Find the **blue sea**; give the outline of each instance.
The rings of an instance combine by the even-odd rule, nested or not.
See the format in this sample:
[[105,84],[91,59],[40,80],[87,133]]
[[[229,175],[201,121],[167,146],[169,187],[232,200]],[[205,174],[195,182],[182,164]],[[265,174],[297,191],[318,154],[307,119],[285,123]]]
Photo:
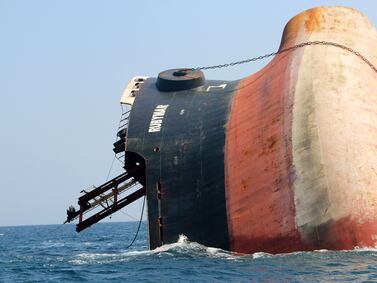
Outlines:
[[243,256],[233,254],[227,251],[198,244],[182,236],[173,244],[166,245],[154,250],[148,250],[148,239],[146,223],[142,224],[136,243],[129,249],[125,249],[134,237],[138,222],[125,222],[123,223],[100,223],[78,234],[74,225],[54,225],[7,227],[0,227],[0,282],[350,282],[377,282],[377,249],[360,249],[336,252],[323,250],[312,252],[302,252],[273,255],[265,253],[259,253]]

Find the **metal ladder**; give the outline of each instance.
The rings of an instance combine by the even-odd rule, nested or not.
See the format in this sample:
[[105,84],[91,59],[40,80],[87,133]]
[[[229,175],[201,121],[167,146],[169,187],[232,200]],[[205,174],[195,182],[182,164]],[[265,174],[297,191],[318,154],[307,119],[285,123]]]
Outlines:
[[[125,155],[125,147],[126,143],[129,120],[131,109],[126,110],[128,111],[122,111],[122,112],[117,132],[117,139],[115,143],[114,144],[114,148],[115,156],[120,162],[124,164],[125,163],[124,159]],[[122,147],[122,151],[117,152],[115,149],[118,147]]]
[[[135,176],[144,170],[143,166],[137,166],[133,169],[123,173],[98,187],[96,187],[92,190],[79,197],[78,202],[80,209],[77,211],[74,210],[69,214],[67,210],[68,217],[66,223],[70,222],[78,218],[79,222],[76,226],[76,231],[79,232],[87,228],[128,205],[146,194],[145,187],[140,185],[135,179]],[[83,218],[89,213],[91,215],[85,219]],[[97,210],[94,214],[89,212]],[[124,194],[128,191],[131,191],[126,195]]]

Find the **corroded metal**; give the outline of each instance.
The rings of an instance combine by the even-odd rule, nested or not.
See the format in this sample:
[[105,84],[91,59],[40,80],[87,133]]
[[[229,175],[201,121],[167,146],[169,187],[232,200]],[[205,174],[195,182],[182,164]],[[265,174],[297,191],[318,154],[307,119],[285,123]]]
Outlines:
[[[262,56],[232,63],[206,67],[201,69],[224,67],[253,61],[270,56],[276,56],[264,68],[244,79],[234,82],[206,80],[200,70],[178,69],[161,72],[159,78],[147,78],[139,86],[132,100],[126,97],[132,109],[127,119],[127,129],[119,135],[124,139],[117,143],[117,151],[124,151],[125,170],[132,172],[133,168],[142,165],[143,170],[133,177],[145,188],[148,206],[149,239],[151,248],[177,241],[180,234],[185,234],[192,241],[245,254],[260,251],[275,253],[321,249],[348,249],[375,246],[377,239],[377,160],[376,142],[377,138],[377,81],[376,62],[377,32],[365,16],[353,9],[341,7],[320,7],[305,11],[291,19],[285,27],[279,51]],[[85,210],[85,199],[80,203]]]
[[364,15],[352,9],[341,7],[320,7],[303,12],[296,16],[286,26],[281,45],[282,50],[301,42],[333,41],[357,51],[371,63],[367,65],[359,57],[343,49],[317,45],[310,48],[303,48],[295,52],[278,55],[262,70],[240,82],[240,88],[235,97],[227,130],[226,158],[227,184],[227,204],[232,250],[242,252],[264,251],[277,253],[299,250],[326,249],[349,249],[359,246],[372,246],[376,245],[377,225],[377,180],[374,168],[377,158],[377,153],[374,146],[377,134],[373,125],[377,123],[375,107],[377,88],[375,66],[377,59],[374,51],[377,44],[377,32]]

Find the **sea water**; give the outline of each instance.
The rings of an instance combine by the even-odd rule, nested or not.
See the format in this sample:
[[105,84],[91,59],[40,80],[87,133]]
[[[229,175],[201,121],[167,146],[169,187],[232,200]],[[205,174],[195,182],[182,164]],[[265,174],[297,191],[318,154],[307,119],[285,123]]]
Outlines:
[[148,239],[146,223],[142,223],[138,237],[131,249],[125,249],[133,238],[138,225],[137,221],[123,223],[104,223],[98,224],[78,234],[74,225],[59,225],[0,227],[0,282],[349,282],[377,282],[377,249],[358,249],[350,251],[327,251],[301,252],[274,255],[260,252],[249,255],[237,255],[230,252],[192,242],[183,235],[175,243],[163,246],[152,251],[148,250]]

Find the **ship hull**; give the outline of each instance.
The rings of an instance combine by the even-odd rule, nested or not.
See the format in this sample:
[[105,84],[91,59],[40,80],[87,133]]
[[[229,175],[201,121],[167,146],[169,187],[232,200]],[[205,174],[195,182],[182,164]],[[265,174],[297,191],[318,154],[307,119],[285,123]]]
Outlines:
[[[303,47],[279,54],[262,70],[244,79],[232,82],[220,81],[206,81],[204,85],[188,90],[162,91],[157,88],[155,79],[146,80],[136,97],[131,113],[126,146],[126,152],[139,154],[145,161],[150,247],[155,248],[163,244],[176,242],[180,234],[185,234],[192,241],[241,253],[266,252],[275,253],[321,249],[350,249],[360,246],[374,246],[377,239],[377,153],[376,145],[377,137],[377,73],[355,53],[333,46],[316,44]],[[336,42],[359,52],[371,62],[377,62],[377,58],[373,53],[377,46],[377,33],[365,16],[352,9],[341,7],[318,7],[304,12],[293,18],[285,28],[280,48],[282,50],[300,43],[314,41]]]
[[[240,82],[241,87],[235,96],[227,129],[226,157],[227,197],[231,249],[240,252],[253,252],[257,251],[280,252],[320,249],[349,249],[359,246],[375,246],[377,226],[376,202],[377,198],[375,166],[377,155],[375,143],[377,137],[376,124],[377,73],[354,54],[332,46],[308,46],[294,52],[278,55],[264,69]],[[281,49],[304,42],[323,41],[337,42],[359,51],[372,60],[371,46],[376,46],[376,31],[365,17],[355,10],[339,7],[321,7],[304,12],[292,19],[285,28]]]

